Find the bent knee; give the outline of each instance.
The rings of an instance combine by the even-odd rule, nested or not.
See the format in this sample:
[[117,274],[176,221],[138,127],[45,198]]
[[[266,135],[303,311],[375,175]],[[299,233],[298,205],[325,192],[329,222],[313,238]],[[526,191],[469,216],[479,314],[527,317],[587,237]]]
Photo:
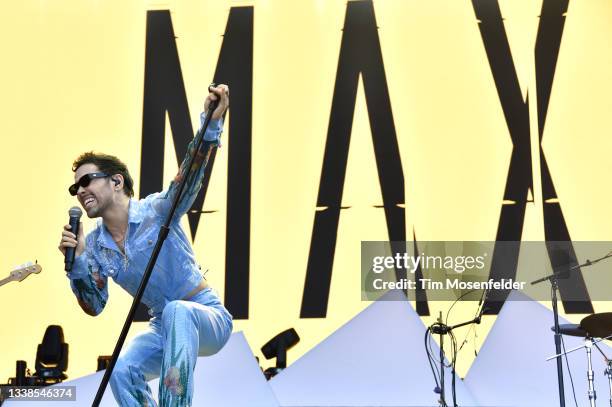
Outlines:
[[114,368],[110,379],[111,383],[120,383],[126,381],[134,383],[141,380],[144,381],[145,379],[139,367],[132,363],[120,357],[117,362]]
[[186,301],[179,300],[175,300],[168,303],[164,308],[162,312],[162,321],[165,323],[171,322],[175,319],[177,315],[185,314],[190,310],[186,302]]

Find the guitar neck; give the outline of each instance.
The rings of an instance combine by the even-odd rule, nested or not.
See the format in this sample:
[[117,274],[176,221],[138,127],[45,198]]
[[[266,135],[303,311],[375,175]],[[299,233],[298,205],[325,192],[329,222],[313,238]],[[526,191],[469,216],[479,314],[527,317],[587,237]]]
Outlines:
[[13,270],[12,270],[7,278],[0,280],[0,286],[1,286],[11,281],[22,281],[26,278],[31,274],[38,274],[42,269],[40,265],[31,263],[27,263]]
[[7,283],[11,281],[12,281],[14,280],[10,277],[6,277],[8,278],[5,278],[1,280],[0,281],[0,286],[2,286]]

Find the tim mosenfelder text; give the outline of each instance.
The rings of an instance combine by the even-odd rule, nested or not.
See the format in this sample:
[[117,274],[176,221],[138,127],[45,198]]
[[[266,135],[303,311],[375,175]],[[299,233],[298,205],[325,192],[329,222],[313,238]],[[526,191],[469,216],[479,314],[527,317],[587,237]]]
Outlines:
[[511,279],[502,279],[498,281],[491,279],[487,281],[462,281],[458,279],[452,279],[448,278],[443,281],[437,281],[425,278],[414,280],[403,278],[396,281],[386,281],[382,279],[373,279],[372,284],[373,288],[377,290],[391,290],[395,289],[406,290],[422,289],[429,290],[449,290],[453,289],[466,290],[524,290],[526,282],[518,281]]

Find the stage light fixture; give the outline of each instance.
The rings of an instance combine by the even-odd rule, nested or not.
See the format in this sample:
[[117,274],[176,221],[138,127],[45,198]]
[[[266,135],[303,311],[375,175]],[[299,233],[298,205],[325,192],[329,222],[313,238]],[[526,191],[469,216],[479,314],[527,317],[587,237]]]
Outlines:
[[268,359],[276,358],[276,366],[268,368],[263,372],[267,380],[279,373],[287,366],[287,351],[299,342],[300,338],[294,328],[290,328],[278,334],[266,343],[261,349],[264,356]]
[[66,371],[68,367],[68,344],[64,342],[63,328],[58,325],[49,325],[46,330],[41,344],[38,345],[35,363],[35,367],[36,371],[34,375],[41,384],[51,384],[61,382],[67,378]]

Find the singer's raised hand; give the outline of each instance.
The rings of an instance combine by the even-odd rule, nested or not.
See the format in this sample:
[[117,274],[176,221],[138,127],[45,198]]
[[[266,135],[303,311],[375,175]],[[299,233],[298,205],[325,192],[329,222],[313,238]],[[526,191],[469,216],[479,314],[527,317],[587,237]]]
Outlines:
[[220,84],[215,87],[210,89],[211,92],[206,99],[204,105],[204,112],[208,112],[208,107],[211,101],[219,100],[218,106],[213,113],[212,118],[213,120],[220,119],[223,115],[227,109],[229,105],[229,87],[224,84]]
[[70,224],[64,225],[64,229],[62,232],[62,237],[58,249],[65,255],[66,248],[71,247],[76,247],[75,255],[78,256],[84,251],[85,245],[85,241],[82,223],[81,221],[79,224],[79,233],[78,240],[74,233],[71,230]]

